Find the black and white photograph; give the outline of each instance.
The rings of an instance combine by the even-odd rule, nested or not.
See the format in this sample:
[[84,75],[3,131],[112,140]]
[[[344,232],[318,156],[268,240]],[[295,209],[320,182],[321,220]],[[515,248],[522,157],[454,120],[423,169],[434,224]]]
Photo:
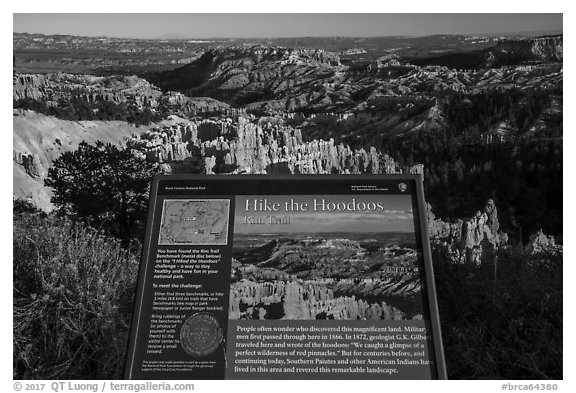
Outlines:
[[[268,212],[247,213],[241,209],[236,210],[229,310],[229,319],[292,319],[307,320],[326,319],[349,320],[390,320],[423,319],[422,284],[420,273],[421,257],[416,241],[411,195],[384,195],[377,198],[364,196],[356,197],[331,195],[308,197],[265,196],[266,203],[274,203],[310,206],[311,211],[292,212],[282,215],[272,215]],[[238,197],[235,205],[243,206],[254,202],[254,198]]]
[[[331,12],[330,6],[316,14],[303,7],[289,14],[266,12],[194,13],[170,9],[168,13],[68,13],[58,7],[51,13],[13,13],[12,51],[13,89],[12,131],[13,200],[12,211],[13,288],[12,370],[13,380],[122,380],[134,308],[139,266],[144,247],[152,179],[156,175],[246,176],[341,175],[421,175],[436,294],[448,380],[563,380],[564,351],[563,66],[563,14],[556,3],[556,13],[529,13],[520,6],[510,14],[487,8],[485,13],[454,13],[442,6],[437,13]],[[217,247],[231,248],[229,319],[239,320],[426,320],[422,305],[423,283],[412,203],[407,195],[357,195],[353,210],[339,211],[337,205],[351,203],[351,195],[275,195],[271,189],[266,202],[293,200],[319,206],[316,212],[269,212],[243,209],[257,198],[249,195],[176,196],[172,205],[166,201],[163,231],[154,238],[176,250],[188,244],[203,245],[216,260],[230,257]],[[205,200],[199,209],[192,200]]]

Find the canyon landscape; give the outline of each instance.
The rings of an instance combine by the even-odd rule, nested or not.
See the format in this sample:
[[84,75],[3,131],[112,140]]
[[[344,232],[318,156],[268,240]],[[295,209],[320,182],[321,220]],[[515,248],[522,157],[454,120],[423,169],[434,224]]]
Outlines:
[[[339,233],[300,237],[282,237],[268,242],[257,248],[236,246],[234,253],[236,257],[233,261],[229,314],[231,319],[341,319],[348,320],[371,319],[423,319],[423,308],[421,296],[422,284],[419,257],[414,249],[392,244],[372,250],[364,248],[367,243],[350,239],[354,234]],[[382,234],[362,234],[369,237],[386,237]],[[409,233],[402,236],[409,238],[415,236]],[[375,248],[374,242],[370,242],[370,248]]]
[[[545,33],[389,35],[376,37],[170,38],[128,38],[13,32],[14,379],[114,379],[121,375],[146,216],[150,180],[153,174],[269,174],[289,176],[295,174],[422,174],[428,210],[427,215],[449,378],[459,379],[562,379],[563,157],[563,36],[561,30]],[[298,233],[251,239],[247,234],[235,235],[229,311],[230,319],[362,319],[403,320],[423,318],[418,248],[406,237],[366,234],[365,238],[341,232],[314,236]],[[364,240],[379,235],[377,247]]]

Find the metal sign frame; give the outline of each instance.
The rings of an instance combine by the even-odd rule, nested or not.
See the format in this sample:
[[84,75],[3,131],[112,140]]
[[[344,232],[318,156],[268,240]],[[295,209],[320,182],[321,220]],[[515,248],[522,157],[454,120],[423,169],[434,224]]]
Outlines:
[[[421,174],[386,175],[373,175],[247,175],[155,175],[153,179],[150,194],[147,226],[137,284],[134,308],[124,375],[125,379],[141,379],[135,368],[137,361],[136,347],[143,344],[137,342],[140,334],[146,327],[146,315],[142,312],[144,304],[151,299],[146,291],[148,281],[150,281],[150,266],[153,262],[153,246],[158,244],[152,237],[154,225],[159,222],[158,212],[159,192],[167,184],[186,184],[190,186],[175,193],[190,197],[197,197],[208,194],[221,195],[230,195],[232,200],[237,195],[264,195],[251,193],[262,188],[263,183],[269,188],[268,195],[304,195],[301,191],[297,192],[296,189],[307,190],[308,195],[318,195],[325,191],[326,182],[345,183],[365,183],[394,181],[408,185],[409,192],[416,196],[417,214],[414,214],[418,241],[422,251],[426,293],[424,297],[428,307],[428,314],[432,339],[434,365],[435,369],[433,374],[438,379],[447,379],[438,307],[437,303],[434,273],[427,227],[427,213]],[[219,192],[205,191],[206,187],[216,187]],[[280,188],[292,185],[281,192]],[[164,379],[172,379],[168,374]],[[240,194],[238,188],[242,189]]]

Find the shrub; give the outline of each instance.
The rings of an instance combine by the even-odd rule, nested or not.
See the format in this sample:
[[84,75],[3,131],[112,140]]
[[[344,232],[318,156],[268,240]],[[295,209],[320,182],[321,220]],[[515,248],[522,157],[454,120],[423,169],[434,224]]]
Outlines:
[[145,223],[150,183],[153,174],[158,171],[158,165],[147,161],[142,157],[135,155],[131,150],[98,141],[93,145],[84,142],[80,143],[77,150],[63,153],[60,157],[54,160],[44,183],[55,191],[52,201],[64,215],[89,221],[92,226],[107,230],[111,234],[129,240],[135,236],[142,235]]
[[112,238],[84,225],[34,214],[22,213],[14,217],[13,256],[13,284],[14,342],[13,365],[14,379],[92,379],[121,377],[128,335],[137,267],[137,258],[121,247],[119,240]]
[[442,248],[432,245],[438,300],[448,375],[449,379],[562,379],[562,255],[550,259],[546,266],[533,266],[523,263],[520,256],[505,250],[500,252],[496,279],[494,275],[494,265],[487,261],[483,261],[483,266],[448,264],[449,257],[442,254]]

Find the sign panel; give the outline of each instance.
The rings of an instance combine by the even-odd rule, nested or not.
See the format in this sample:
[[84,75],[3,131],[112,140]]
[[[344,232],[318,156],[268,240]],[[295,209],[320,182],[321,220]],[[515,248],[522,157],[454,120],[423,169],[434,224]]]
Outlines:
[[417,175],[308,176],[218,176],[172,175],[155,177],[152,186],[147,230],[140,271],[125,376],[130,379],[446,379],[427,232],[421,177]]

